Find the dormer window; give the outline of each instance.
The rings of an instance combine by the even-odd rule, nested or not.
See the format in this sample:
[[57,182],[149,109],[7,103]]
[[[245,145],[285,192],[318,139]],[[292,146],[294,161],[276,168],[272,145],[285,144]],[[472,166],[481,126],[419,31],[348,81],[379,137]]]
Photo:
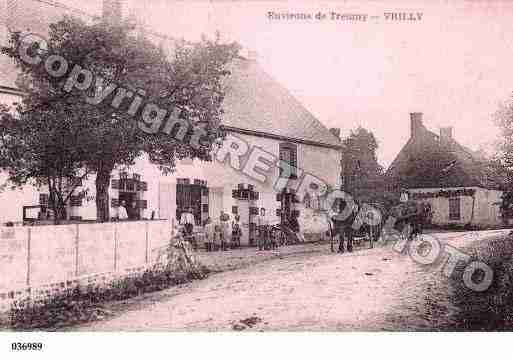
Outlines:
[[289,142],[283,142],[285,143],[280,143],[279,148],[279,156],[280,160],[286,162],[290,167],[290,172],[286,169],[280,168],[280,177],[284,177],[292,179],[297,179],[297,169],[298,165],[297,160],[297,145]]

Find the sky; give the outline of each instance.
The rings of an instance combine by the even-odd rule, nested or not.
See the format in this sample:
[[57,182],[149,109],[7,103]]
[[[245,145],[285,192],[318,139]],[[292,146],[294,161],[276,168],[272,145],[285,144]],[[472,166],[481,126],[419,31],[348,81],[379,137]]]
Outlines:
[[[151,28],[160,32],[190,40],[198,40],[202,34],[213,35],[217,29],[224,40],[237,40],[244,48],[258,52],[258,61],[266,71],[287,88],[326,126],[341,128],[343,137],[360,125],[374,132],[379,143],[378,158],[382,165],[388,166],[409,138],[409,112],[423,112],[425,125],[437,134],[440,127],[453,126],[455,138],[462,144],[474,149],[492,150],[498,131],[493,122],[493,115],[501,102],[509,98],[513,89],[513,34],[511,30],[513,15],[513,3],[501,1],[259,1],[221,1],[125,0],[126,12],[134,13]],[[308,20],[270,20],[267,15],[270,10],[276,13],[328,13],[328,18],[322,21]],[[390,22],[385,20],[384,12],[422,12],[421,21]],[[329,13],[333,11],[342,14],[363,14],[380,17],[366,22],[353,22],[330,20]],[[77,5],[90,11],[101,2],[94,1]]]

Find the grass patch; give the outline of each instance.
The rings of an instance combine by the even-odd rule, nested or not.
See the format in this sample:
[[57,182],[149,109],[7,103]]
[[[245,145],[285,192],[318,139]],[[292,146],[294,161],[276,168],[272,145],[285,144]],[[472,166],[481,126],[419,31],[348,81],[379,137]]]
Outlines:
[[478,242],[467,249],[471,256],[471,261],[476,260],[486,263],[492,270],[494,277],[491,286],[483,292],[477,292],[470,289],[465,286],[462,278],[465,266],[458,266],[454,274],[449,280],[449,284],[452,288],[449,300],[458,310],[453,315],[453,321],[457,327],[452,329],[467,331],[500,331],[513,329],[513,265],[512,261],[513,247],[513,238],[501,236]]

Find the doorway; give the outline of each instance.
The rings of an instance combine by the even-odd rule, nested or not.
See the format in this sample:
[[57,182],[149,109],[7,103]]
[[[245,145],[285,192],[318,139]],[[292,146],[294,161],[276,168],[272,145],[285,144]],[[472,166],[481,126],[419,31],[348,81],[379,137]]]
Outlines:
[[139,209],[137,203],[137,193],[131,192],[124,192],[120,191],[119,194],[119,206],[121,206],[123,201],[125,202],[125,207],[127,211],[128,217],[131,220],[139,220],[140,218],[140,214]]

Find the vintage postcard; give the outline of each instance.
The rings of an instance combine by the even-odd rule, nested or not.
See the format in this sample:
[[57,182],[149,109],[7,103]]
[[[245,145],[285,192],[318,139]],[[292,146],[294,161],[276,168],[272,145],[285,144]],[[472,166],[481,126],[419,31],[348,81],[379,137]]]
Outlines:
[[[0,328],[7,333],[180,332],[268,333],[273,332],[489,332],[513,330],[513,72],[511,62],[513,51],[513,2],[501,1],[333,1],[19,0],[0,0]],[[9,340],[9,352],[45,352],[44,340]]]

